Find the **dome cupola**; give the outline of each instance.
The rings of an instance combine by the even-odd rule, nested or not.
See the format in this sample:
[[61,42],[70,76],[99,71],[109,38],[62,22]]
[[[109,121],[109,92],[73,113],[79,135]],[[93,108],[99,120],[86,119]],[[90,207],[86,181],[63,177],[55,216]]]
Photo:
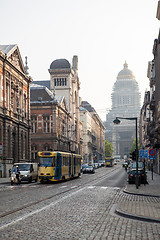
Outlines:
[[55,70],[56,69],[70,69],[71,67],[69,61],[65,59],[57,59],[55,60],[51,63],[50,68],[51,69]]
[[133,73],[129,68],[128,70],[128,63],[127,65],[126,60],[124,64],[123,66],[124,66],[123,70],[122,70],[118,73],[117,80],[122,79],[135,79],[135,77]]

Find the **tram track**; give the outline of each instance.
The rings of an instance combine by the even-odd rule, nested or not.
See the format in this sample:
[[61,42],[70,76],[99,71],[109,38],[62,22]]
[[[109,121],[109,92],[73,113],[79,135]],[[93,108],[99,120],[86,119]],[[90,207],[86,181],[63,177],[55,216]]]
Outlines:
[[[24,205],[9,211],[5,212],[1,214],[0,213],[0,218],[3,218],[16,213],[21,211],[29,207],[31,207],[35,205],[39,204],[46,201],[58,196],[62,195],[69,192],[72,192],[78,189],[84,188],[84,185],[86,185],[86,186],[92,183],[92,185],[97,184],[97,183],[102,181],[107,178],[108,178],[115,172],[119,170],[118,168],[114,169],[110,169],[111,171],[101,175],[98,179],[90,179],[90,180],[73,187],[69,187],[68,189],[63,189],[63,191],[59,192],[60,193],[53,194],[40,200],[39,200],[25,204]],[[62,188],[60,189],[62,190]]]

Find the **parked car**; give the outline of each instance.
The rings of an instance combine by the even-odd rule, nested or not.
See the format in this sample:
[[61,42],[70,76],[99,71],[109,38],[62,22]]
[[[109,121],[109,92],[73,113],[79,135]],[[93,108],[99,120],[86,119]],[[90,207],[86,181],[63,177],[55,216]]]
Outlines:
[[117,165],[117,160],[115,158],[114,163],[114,165]]
[[105,162],[103,160],[99,160],[99,165],[100,167],[104,167],[105,166]]
[[81,172],[83,172],[83,168],[86,168],[84,167],[89,165],[86,163],[87,164],[82,164],[81,167]]
[[[144,167],[144,163],[142,162],[138,162],[138,169],[143,169]],[[136,162],[135,162],[131,163],[130,169],[131,168],[132,169],[136,169]]]
[[23,163],[14,163],[13,168],[16,166],[18,166],[20,172],[21,180],[21,181],[25,181],[32,182],[33,179],[36,183],[38,179],[38,165],[37,163],[25,162]]
[[93,163],[94,168],[99,168],[99,163]]
[[91,165],[87,165],[89,166],[85,166],[82,170],[83,173],[95,173],[95,170],[93,166]]
[[[138,169],[138,173],[139,183],[147,183],[147,171],[144,175],[144,170],[142,169]],[[128,179],[129,185],[131,183],[135,183],[136,179],[136,169],[131,169],[128,174]]]

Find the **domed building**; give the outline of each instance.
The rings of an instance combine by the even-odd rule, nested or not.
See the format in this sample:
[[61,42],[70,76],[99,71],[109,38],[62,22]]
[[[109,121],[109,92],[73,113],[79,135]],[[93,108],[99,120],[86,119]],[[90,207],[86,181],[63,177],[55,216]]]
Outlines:
[[140,94],[138,84],[135,79],[133,72],[128,68],[128,65],[125,61],[124,67],[118,74],[116,82],[114,83],[112,95],[112,107],[110,111],[106,117],[106,132],[105,136],[106,140],[108,140],[113,144],[114,156],[118,156],[122,158],[125,155],[129,155],[130,150],[132,146],[133,140],[136,136],[135,125],[135,121],[129,120],[121,120],[121,122],[118,126],[113,124],[113,120],[117,117],[129,118],[136,117],[138,118],[140,113]]

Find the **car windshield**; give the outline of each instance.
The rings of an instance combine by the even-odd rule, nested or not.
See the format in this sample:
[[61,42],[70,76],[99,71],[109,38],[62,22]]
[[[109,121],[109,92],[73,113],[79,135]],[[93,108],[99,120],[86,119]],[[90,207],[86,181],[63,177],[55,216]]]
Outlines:
[[[138,168],[143,168],[143,162],[138,162]],[[132,168],[136,168],[136,162],[135,162],[133,163],[132,164]]]
[[29,171],[30,170],[30,166],[32,165],[28,164],[19,164],[18,167],[19,171]]
[[[136,170],[133,170],[129,173],[133,175],[136,174]],[[141,174],[143,172],[139,170],[138,169],[138,174]]]
[[92,166],[84,166],[87,168],[92,168]]

